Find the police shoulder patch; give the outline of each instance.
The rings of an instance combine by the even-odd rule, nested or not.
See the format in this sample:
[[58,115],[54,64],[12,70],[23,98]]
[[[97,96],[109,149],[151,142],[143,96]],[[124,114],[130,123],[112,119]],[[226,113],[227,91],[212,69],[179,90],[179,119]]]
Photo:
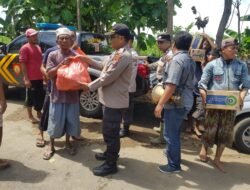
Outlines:
[[112,61],[112,67],[116,67],[120,60],[122,56],[122,54],[118,53],[116,53],[113,58]]

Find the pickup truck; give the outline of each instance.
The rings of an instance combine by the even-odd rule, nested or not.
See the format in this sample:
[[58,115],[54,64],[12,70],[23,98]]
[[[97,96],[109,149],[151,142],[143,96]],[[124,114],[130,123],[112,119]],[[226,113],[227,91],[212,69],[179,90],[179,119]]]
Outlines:
[[[24,87],[23,82],[23,76],[20,65],[19,60],[19,56],[18,54],[20,49],[23,44],[28,43],[24,34],[19,36],[10,43],[6,45],[1,46],[0,63],[0,77],[2,78],[4,85],[6,91],[10,85],[11,86]],[[101,61],[110,54],[111,50],[108,46],[107,40],[104,35],[88,32],[77,32],[77,42],[83,51],[97,61]],[[98,92],[93,92],[86,94],[79,91],[80,101],[80,112],[82,116],[89,117],[100,117],[102,113],[101,105],[98,100]],[[146,94],[149,88],[149,84],[148,75],[149,75],[148,68],[141,63],[138,67],[138,71],[136,80],[137,86],[136,96]],[[39,44],[41,48],[43,53],[49,48],[56,45],[56,37],[55,30],[40,30],[39,33]],[[92,80],[100,76],[100,71],[96,70],[92,68],[89,68],[89,72]]]
[[233,144],[237,150],[241,152],[250,154],[250,90],[249,90],[247,95],[244,100],[243,108],[239,112],[238,111],[235,119],[235,123],[233,137]]

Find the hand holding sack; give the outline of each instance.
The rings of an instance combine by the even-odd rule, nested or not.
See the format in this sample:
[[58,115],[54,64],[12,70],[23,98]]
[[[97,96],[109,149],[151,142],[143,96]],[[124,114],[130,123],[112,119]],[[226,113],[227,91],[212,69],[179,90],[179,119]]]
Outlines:
[[57,89],[62,91],[75,90],[80,90],[81,88],[81,84],[91,82],[91,79],[89,74],[87,70],[88,66],[87,64],[83,62],[78,58],[73,57],[73,58],[70,59],[70,63],[66,65],[61,66],[57,71],[57,75],[56,84]]

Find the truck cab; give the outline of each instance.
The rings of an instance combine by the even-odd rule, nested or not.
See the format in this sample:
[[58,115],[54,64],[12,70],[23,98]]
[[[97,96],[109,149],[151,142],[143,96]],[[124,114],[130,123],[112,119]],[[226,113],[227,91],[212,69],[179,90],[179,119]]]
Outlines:
[[[26,36],[23,34],[16,38],[7,45],[1,46],[0,63],[0,77],[2,78],[4,85],[6,91],[9,85],[10,86],[24,87],[23,80],[23,75],[19,61],[19,51],[22,46],[27,42]],[[76,31],[77,42],[80,47],[87,55],[101,63],[107,56],[109,56],[112,50],[108,45],[108,41],[105,36],[106,35],[96,33],[81,31]],[[98,95],[97,91],[89,93],[83,93],[79,90],[80,98],[80,112],[82,116],[91,117],[100,117],[102,114],[102,107],[98,99]],[[39,45],[41,48],[43,53],[49,48],[56,46],[56,35],[55,30],[61,25],[43,23],[39,26],[43,26],[39,33]],[[146,94],[149,88],[148,74],[148,69],[142,64],[138,66],[138,70],[136,80],[137,87],[136,94],[138,96]],[[92,80],[97,79],[100,75],[101,71],[94,69],[89,67],[88,70]]]

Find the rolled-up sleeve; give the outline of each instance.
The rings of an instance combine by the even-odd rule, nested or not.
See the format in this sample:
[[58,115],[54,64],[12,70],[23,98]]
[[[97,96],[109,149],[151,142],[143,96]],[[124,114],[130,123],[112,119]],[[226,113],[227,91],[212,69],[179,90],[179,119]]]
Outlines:
[[208,88],[209,83],[212,79],[213,71],[213,62],[209,62],[211,63],[208,63],[205,67],[203,71],[203,73],[201,77],[201,79],[198,83],[198,88],[201,89],[207,90]]

